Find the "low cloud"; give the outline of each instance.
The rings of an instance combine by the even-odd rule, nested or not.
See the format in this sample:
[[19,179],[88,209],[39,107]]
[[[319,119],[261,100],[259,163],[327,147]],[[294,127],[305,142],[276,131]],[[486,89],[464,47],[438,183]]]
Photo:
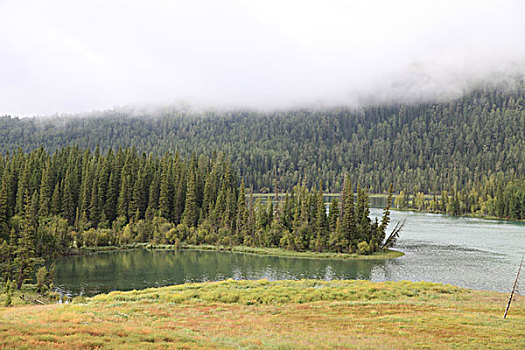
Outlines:
[[227,0],[190,1],[4,1],[0,3],[3,19],[0,25],[0,114],[26,115],[80,112],[128,105],[185,103],[222,107],[277,108],[339,104],[356,105],[368,102],[399,101],[455,97],[481,81],[504,83],[520,77],[525,73],[525,46],[521,43],[525,35],[525,2],[521,1],[244,1]]

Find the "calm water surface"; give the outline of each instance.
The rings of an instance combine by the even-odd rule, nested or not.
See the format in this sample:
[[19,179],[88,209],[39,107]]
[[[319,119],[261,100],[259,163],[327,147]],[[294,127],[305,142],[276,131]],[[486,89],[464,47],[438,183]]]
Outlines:
[[[226,279],[258,279],[265,278],[269,280],[314,278],[327,280],[336,279],[364,279],[376,281],[395,280],[430,281],[448,283],[464,287],[508,292],[511,287],[522,255],[525,250],[525,223],[454,217],[443,215],[393,211],[391,215],[394,224],[406,217],[407,221],[396,248],[406,254],[402,258],[387,260],[324,260],[268,257],[224,252],[187,250],[169,251],[152,251],[142,250],[102,253],[86,256],[64,257],[57,262],[56,284],[60,290],[73,295],[92,295],[113,290],[129,290],[189,282],[212,281]],[[372,208],[372,216],[379,216],[382,211]]]

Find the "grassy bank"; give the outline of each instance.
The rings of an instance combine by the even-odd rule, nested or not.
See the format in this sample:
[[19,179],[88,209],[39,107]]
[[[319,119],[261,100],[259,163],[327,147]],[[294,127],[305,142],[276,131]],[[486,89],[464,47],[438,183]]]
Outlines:
[[19,306],[8,308],[0,307],[0,348],[172,348],[359,348],[434,348],[438,349],[461,348],[491,348],[522,349],[525,345],[525,296],[517,297],[507,319],[502,319],[507,296],[500,293],[467,290],[448,285],[420,282],[400,282],[338,281],[325,282],[316,280],[296,281],[229,281],[191,284],[126,292],[114,292],[85,299],[78,299],[70,305]]
[[193,245],[184,243],[177,245],[156,245],[145,243],[138,243],[119,246],[95,247],[86,247],[73,251],[74,254],[81,254],[136,249],[150,249],[169,250],[182,249],[205,250],[226,251],[238,253],[260,255],[282,257],[320,259],[390,259],[400,257],[405,253],[393,250],[389,250],[368,255],[349,254],[343,253],[317,252],[313,252],[309,251],[301,252],[277,248],[263,248],[240,246],[226,246],[204,245]]
[[[37,286],[34,284],[24,284],[20,290],[13,288],[11,298],[11,306],[33,305],[37,305],[55,303],[60,299],[60,295],[54,292],[48,293],[44,295],[37,293]],[[4,285],[2,285],[2,290],[0,290],[0,306],[5,306],[6,300],[8,297]]]
[[390,250],[369,255],[364,255],[340,253],[320,252],[310,252],[312,251],[300,252],[277,248],[262,248],[239,246],[229,247],[206,245],[201,245],[197,246],[193,245],[181,245],[180,248],[185,249],[217,250],[259,255],[264,255],[280,257],[306,258],[317,259],[390,259],[400,257],[404,255],[404,253],[398,251]]

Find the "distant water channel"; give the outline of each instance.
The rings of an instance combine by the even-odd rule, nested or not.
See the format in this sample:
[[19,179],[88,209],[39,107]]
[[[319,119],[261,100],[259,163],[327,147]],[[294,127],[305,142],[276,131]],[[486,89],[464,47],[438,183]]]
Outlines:
[[[166,251],[133,250],[62,258],[57,263],[56,284],[60,291],[73,295],[90,295],[117,290],[128,290],[190,282],[213,281],[227,279],[258,279],[265,278],[269,280],[290,279],[363,279],[375,281],[394,280],[431,281],[451,284],[471,288],[506,292],[510,290],[522,255],[525,250],[525,223],[454,217],[443,215],[392,211],[392,224],[406,217],[407,221],[396,248],[406,254],[402,258],[387,260],[334,260],[283,258],[224,252],[188,250]],[[372,209],[372,216],[381,216],[380,209]]]

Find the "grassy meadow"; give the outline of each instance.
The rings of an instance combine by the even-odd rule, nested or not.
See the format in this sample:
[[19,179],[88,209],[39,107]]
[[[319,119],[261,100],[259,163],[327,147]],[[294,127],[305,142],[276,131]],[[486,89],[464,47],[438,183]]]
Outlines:
[[20,301],[10,308],[0,307],[0,348],[125,349],[129,348],[146,349],[180,348],[185,349],[261,348],[280,349],[312,348],[399,349],[413,348],[450,349],[525,349],[525,296],[516,297],[506,320],[502,319],[508,296],[501,293],[469,290],[447,285],[425,282],[320,281],[316,280],[288,281],[228,281],[188,284],[126,292],[114,292],[89,298],[77,298],[70,304],[24,305]]

